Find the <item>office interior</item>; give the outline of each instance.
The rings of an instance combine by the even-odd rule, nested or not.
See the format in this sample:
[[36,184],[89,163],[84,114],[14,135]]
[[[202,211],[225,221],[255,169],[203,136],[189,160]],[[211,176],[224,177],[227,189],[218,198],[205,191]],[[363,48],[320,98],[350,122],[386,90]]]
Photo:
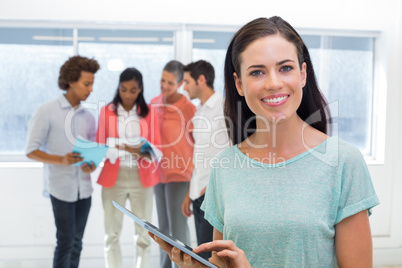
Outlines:
[[[0,267],[50,267],[55,243],[55,230],[50,201],[42,196],[42,164],[27,160],[24,154],[24,124],[40,104],[61,94],[57,87],[57,73],[61,64],[70,56],[77,54],[98,59],[101,64],[101,71],[95,75],[94,92],[88,102],[95,116],[104,104],[110,101],[115,91],[120,70],[131,65],[139,68],[144,74],[145,97],[147,101],[159,93],[159,79],[164,64],[173,58],[187,63],[201,58],[213,62],[217,75],[215,86],[217,91],[223,92],[223,59],[228,42],[233,34],[240,26],[257,17],[281,16],[298,30],[311,50],[321,87],[330,100],[331,110],[335,116],[334,133],[356,145],[362,151],[368,166],[381,205],[374,208],[370,217],[374,251],[374,266],[379,267],[402,265],[402,172],[400,164],[402,160],[402,67],[402,1],[347,0],[331,1],[307,0],[271,1],[207,0],[200,2],[177,0],[166,1],[92,0],[87,1],[69,0],[52,1],[48,0],[29,1],[25,0],[6,1],[0,0],[0,103],[3,108],[0,125]],[[100,194],[101,187],[95,183],[99,168],[92,176],[94,190],[91,210],[84,238],[84,246],[81,257],[81,267],[103,267],[103,212]],[[134,252],[132,221],[125,218],[121,240],[125,267],[132,267]],[[158,247],[152,244],[152,263],[158,267]],[[189,223],[195,244],[194,224],[190,217]],[[154,222],[158,222],[154,208]]]

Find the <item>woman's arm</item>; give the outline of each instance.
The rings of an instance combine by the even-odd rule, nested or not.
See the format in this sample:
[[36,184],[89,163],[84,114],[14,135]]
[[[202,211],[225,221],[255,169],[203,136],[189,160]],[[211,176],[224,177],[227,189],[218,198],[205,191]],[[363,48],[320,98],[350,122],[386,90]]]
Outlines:
[[373,253],[371,233],[367,209],[344,219],[335,226],[335,244],[337,261],[340,268],[349,267],[357,268],[362,267],[373,267]]
[[140,158],[144,158],[149,160],[153,159],[152,158],[149,152],[145,152],[143,153],[141,152],[141,148],[144,143],[143,141],[141,144],[131,146],[126,144],[120,145],[116,145],[116,148],[120,150],[124,150],[132,154],[136,159]]

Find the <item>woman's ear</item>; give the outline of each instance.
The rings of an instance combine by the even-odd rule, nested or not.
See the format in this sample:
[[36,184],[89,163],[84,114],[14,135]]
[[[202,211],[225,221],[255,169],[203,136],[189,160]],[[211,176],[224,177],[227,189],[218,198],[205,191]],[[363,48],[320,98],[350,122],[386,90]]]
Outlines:
[[307,64],[304,62],[303,61],[301,68],[301,82],[302,88],[306,85],[307,77]]
[[233,75],[235,82],[235,84],[237,91],[240,96],[244,96],[243,88],[242,87],[242,83],[240,79],[236,73],[235,71],[233,74]]

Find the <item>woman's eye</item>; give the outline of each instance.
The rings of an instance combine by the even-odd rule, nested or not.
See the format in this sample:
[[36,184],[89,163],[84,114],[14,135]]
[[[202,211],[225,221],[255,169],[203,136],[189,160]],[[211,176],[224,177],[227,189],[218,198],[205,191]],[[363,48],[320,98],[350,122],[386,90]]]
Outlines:
[[252,76],[258,76],[262,74],[262,71],[258,70],[254,70],[256,71],[253,71],[249,74]]
[[293,68],[294,67],[288,66],[283,66],[281,69],[282,71],[287,72],[291,71]]

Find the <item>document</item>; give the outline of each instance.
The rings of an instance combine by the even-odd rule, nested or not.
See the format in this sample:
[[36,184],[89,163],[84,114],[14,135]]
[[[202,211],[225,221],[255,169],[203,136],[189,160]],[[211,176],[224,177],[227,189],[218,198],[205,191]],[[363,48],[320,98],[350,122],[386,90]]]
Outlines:
[[127,156],[129,153],[124,150],[117,150],[116,145],[124,146],[122,145],[126,144],[128,146],[136,146],[140,144],[142,144],[141,149],[141,153],[145,153],[147,152],[151,155],[152,161],[156,161],[159,162],[163,155],[163,153],[154,145],[146,139],[141,137],[140,139],[134,142],[126,140],[127,139],[109,137],[108,139],[107,137],[107,145],[109,146],[109,150],[106,155],[106,159],[107,157],[113,165],[116,161],[116,159],[120,157]]
[[158,162],[159,162],[163,155],[161,151],[154,145],[144,138],[141,138],[141,144],[143,141],[143,145],[141,147],[141,153],[146,153],[146,152],[150,153],[151,157]]
[[89,165],[92,161],[97,168],[105,156],[109,148],[108,146],[94,142],[88,141],[83,139],[77,138],[76,142],[73,149],[73,152],[80,153],[84,160],[73,164],[73,166],[80,166],[84,163],[89,163]]

